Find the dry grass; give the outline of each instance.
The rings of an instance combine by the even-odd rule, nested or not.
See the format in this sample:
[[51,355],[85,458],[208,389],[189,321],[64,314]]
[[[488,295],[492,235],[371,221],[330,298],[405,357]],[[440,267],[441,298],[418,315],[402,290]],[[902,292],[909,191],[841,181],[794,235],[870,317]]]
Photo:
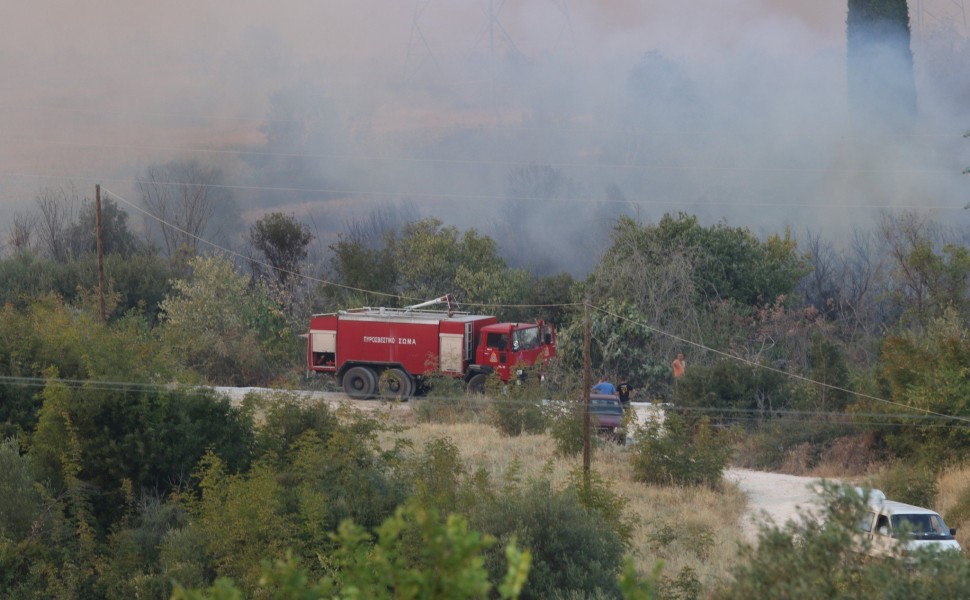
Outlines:
[[[936,505],[940,513],[945,515],[955,507],[960,500],[960,496],[967,493],[970,488],[970,466],[961,466],[948,469],[938,479],[938,493]],[[964,549],[970,548],[970,517],[958,522],[947,522],[948,527],[957,527],[956,538]]]
[[[740,521],[746,505],[746,498],[737,488],[727,485],[723,491],[694,488],[653,487],[633,481],[628,450],[608,443],[593,452],[592,469],[619,495],[628,500],[627,511],[635,522],[633,537],[633,556],[640,573],[649,574],[659,559],[664,563],[664,575],[673,579],[685,566],[692,569],[707,589],[727,577],[727,571],[737,560],[737,548],[742,539]],[[420,450],[426,442],[436,438],[449,438],[460,448],[469,472],[484,466],[497,484],[515,461],[522,479],[547,477],[556,485],[565,485],[569,473],[581,464],[581,458],[562,458],[555,455],[553,439],[546,435],[526,435],[512,438],[503,436],[491,426],[483,424],[458,423],[454,424],[414,424],[401,434]]]

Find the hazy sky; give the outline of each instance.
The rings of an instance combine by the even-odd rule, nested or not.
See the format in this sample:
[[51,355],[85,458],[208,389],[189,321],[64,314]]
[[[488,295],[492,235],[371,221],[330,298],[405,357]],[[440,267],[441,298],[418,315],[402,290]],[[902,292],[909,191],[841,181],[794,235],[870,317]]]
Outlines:
[[[264,130],[273,109],[272,94],[305,86],[323,91],[330,113],[351,143],[323,149],[308,142],[298,148],[308,163],[332,155],[362,155],[359,161],[325,173],[315,185],[329,192],[379,191],[369,198],[410,200],[453,195],[459,199],[494,193],[505,174],[444,172],[443,165],[403,168],[416,139],[453,143],[461,156],[466,147],[439,132],[453,127],[520,128],[513,153],[484,146],[468,150],[467,170],[488,163],[565,165],[588,199],[601,200],[607,183],[615,181],[642,218],[680,209],[771,230],[805,223],[786,209],[763,208],[763,200],[794,198],[821,227],[857,212],[863,221],[873,206],[932,206],[947,218],[963,219],[967,195],[957,167],[968,155],[959,136],[970,124],[967,115],[936,99],[947,94],[921,89],[920,126],[905,143],[893,142],[892,157],[869,155],[864,163],[847,163],[856,152],[838,114],[844,107],[846,0],[504,0],[171,0],[167,2],[38,0],[8,6],[0,30],[0,223],[26,207],[42,187],[74,184],[87,196],[96,181],[136,202],[136,184],[148,164],[190,156],[224,165],[229,183],[256,202],[254,181],[267,188],[287,186],[279,174],[260,176],[240,152],[267,151]],[[658,51],[691,85],[711,119],[695,132],[685,120],[672,135],[651,135],[631,142],[626,126],[631,69],[650,51]],[[924,0],[925,14],[911,9],[913,24],[950,25],[961,41],[967,32],[953,0]],[[524,138],[526,120],[541,115],[554,115],[558,127],[589,127],[586,132]],[[449,188],[451,180],[483,179],[483,188]],[[519,56],[529,67],[511,72],[509,56]],[[616,147],[638,145],[623,164]],[[918,70],[924,55],[915,37]],[[621,169],[641,168],[636,177]]]

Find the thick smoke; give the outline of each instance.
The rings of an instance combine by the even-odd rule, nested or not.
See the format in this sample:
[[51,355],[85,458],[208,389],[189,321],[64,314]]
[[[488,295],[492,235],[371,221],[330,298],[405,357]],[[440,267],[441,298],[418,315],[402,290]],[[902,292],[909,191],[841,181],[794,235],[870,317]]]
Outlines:
[[[966,219],[966,117],[970,62],[964,24],[954,16],[912,29],[918,112],[910,124],[879,116],[862,127],[848,108],[845,1],[733,0],[727,2],[615,0],[400,1],[369,0],[335,3],[171,2],[146,11],[105,1],[76,7],[49,0],[22,6],[22,19],[0,41],[0,73],[8,83],[0,119],[0,217],[26,208],[42,186],[72,182],[82,189],[97,182],[132,201],[139,201],[137,181],[151,165],[194,159],[220,168],[249,220],[268,210],[283,210],[309,222],[325,243],[351,223],[389,206],[493,235],[515,265],[580,274],[594,264],[619,213],[652,222],[667,212],[695,213],[706,223],[723,220],[764,233],[810,228],[832,237],[872,222],[881,209],[918,208],[953,223]],[[943,16],[950,0],[926,1],[924,6]]]

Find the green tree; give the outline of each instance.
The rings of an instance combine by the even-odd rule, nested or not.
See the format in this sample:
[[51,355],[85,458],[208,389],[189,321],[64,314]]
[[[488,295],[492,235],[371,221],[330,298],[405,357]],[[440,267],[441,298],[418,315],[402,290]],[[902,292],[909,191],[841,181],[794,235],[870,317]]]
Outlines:
[[462,233],[455,227],[443,227],[440,220],[431,218],[406,224],[393,244],[393,253],[398,275],[398,288],[403,296],[418,299],[429,299],[453,292],[460,300],[484,305],[509,303],[522,292],[526,279],[523,272],[508,269],[504,261],[498,254],[496,244],[491,238],[478,234],[474,229]]
[[[859,412],[874,411],[896,413],[907,416],[931,414],[952,416],[954,424],[970,415],[970,377],[965,366],[970,359],[970,339],[960,317],[952,309],[932,321],[924,332],[908,331],[887,337],[884,341],[881,354],[882,366],[880,377],[891,404],[862,399],[857,404]],[[880,434],[894,452],[901,456],[919,458],[927,464],[937,464],[959,459],[970,445],[970,435],[965,427],[938,427],[934,421],[902,427],[888,427],[881,429]]]
[[[653,327],[645,314],[632,302],[626,300],[616,301],[608,298],[599,306],[592,307],[589,314],[591,343],[590,348],[591,361],[596,371],[612,379],[621,375],[625,376],[644,398],[669,395],[670,375],[670,366],[665,354],[658,354]],[[558,333],[557,358],[564,370],[580,373],[583,365],[582,344],[584,326],[582,316],[577,316]]]
[[281,290],[289,290],[288,283],[300,277],[303,262],[307,257],[309,245],[313,237],[306,225],[297,221],[294,216],[277,212],[273,212],[256,221],[250,228],[249,237],[250,244],[261,253],[272,270],[271,275]]
[[[702,227],[694,217],[682,213],[677,216],[666,215],[655,225],[640,225],[628,217],[621,217],[614,228],[611,243],[603,258],[578,291],[596,305],[606,305],[610,299],[632,306],[645,324],[678,337],[710,340],[712,332],[716,333],[718,307],[727,306],[732,316],[749,312],[756,306],[788,298],[798,282],[808,271],[807,261],[798,253],[796,244],[789,234],[769,236],[761,242],[746,229],[731,227],[723,222],[710,227]],[[676,338],[655,335],[642,350],[659,362],[668,363],[678,350]],[[723,340],[722,347],[734,340]]]
[[238,273],[230,261],[216,257],[198,257],[190,260],[191,277],[174,281],[174,292],[161,303],[162,318],[161,339],[182,356],[187,365],[201,373],[207,381],[231,385],[245,385],[262,384],[279,375],[281,370],[295,364],[298,347],[289,330],[280,307],[270,299],[265,289],[260,284],[250,288],[246,277]]
[[[104,255],[117,254],[129,256],[142,250],[142,244],[128,228],[128,213],[121,209],[116,202],[109,198],[102,198],[101,207],[101,230],[102,250]],[[74,257],[95,254],[97,247],[96,224],[97,218],[95,201],[85,198],[76,219],[67,229],[68,243]]]

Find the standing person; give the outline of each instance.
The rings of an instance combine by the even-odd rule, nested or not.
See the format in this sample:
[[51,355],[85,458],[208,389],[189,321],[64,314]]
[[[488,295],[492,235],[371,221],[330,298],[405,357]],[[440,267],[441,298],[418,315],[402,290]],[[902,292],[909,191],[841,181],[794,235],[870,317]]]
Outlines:
[[598,383],[591,388],[594,393],[609,395],[616,395],[616,389],[613,384],[608,381],[606,376],[601,376]]
[[617,394],[624,408],[629,409],[630,398],[636,395],[636,389],[629,384],[624,376],[620,376],[619,383],[617,387]]
[[686,364],[683,353],[678,353],[676,359],[672,362],[673,374],[674,378],[677,379],[681,377],[685,374]]

